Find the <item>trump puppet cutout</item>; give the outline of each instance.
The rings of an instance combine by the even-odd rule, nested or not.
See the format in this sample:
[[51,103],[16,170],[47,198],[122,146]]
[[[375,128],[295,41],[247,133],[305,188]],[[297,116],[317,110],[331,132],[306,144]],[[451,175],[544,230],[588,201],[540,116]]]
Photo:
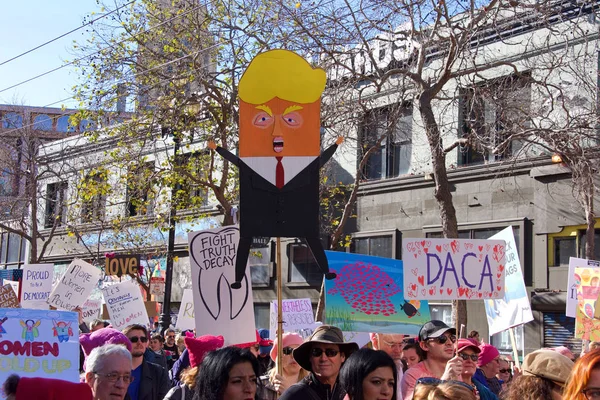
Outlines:
[[326,279],[333,279],[337,275],[329,272],[327,259],[319,238],[319,170],[331,157],[344,138],[339,137],[336,143],[320,153],[320,98],[326,83],[325,70],[312,68],[308,62],[293,52],[282,50],[272,50],[256,55],[241,78],[239,85],[240,104],[239,109],[239,158],[210,141],[209,147],[239,168],[240,184],[240,239],[237,253],[235,282],[230,286],[235,289],[241,287],[253,237],[297,237],[305,239]]

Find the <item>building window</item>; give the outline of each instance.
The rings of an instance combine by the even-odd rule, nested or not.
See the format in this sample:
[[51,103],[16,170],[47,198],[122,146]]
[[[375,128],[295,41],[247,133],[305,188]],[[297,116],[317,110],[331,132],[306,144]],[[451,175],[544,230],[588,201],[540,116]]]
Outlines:
[[23,124],[23,116],[17,113],[7,113],[3,115],[2,120],[2,127],[6,129],[11,129],[22,128]]
[[291,283],[304,283],[313,286],[317,286],[321,284],[323,279],[323,274],[307,245],[299,243],[293,243],[288,245],[288,254],[289,264],[288,268],[289,272],[288,281]]
[[408,173],[410,167],[412,148],[412,106],[401,106],[380,108],[368,111],[364,119],[360,131],[361,154],[358,163],[370,149],[379,144],[379,148],[371,152],[367,161],[361,172],[364,180],[375,180],[395,177]]
[[25,262],[25,253],[26,241],[20,236],[14,233],[2,232],[0,235],[0,268],[7,269],[11,269],[20,268]]
[[49,116],[44,114],[40,114],[35,117],[33,123],[33,129],[38,130],[47,131],[51,131],[52,129],[52,120]]
[[82,119],[84,120],[81,120],[79,129],[81,133],[82,132],[92,131],[96,130],[96,122],[92,120],[86,119]]
[[[255,325],[257,329],[270,329],[270,304],[266,304],[254,303],[254,309]],[[270,334],[273,335],[273,333]]]
[[0,196],[14,196],[17,192],[16,177],[11,168],[0,168]]
[[106,201],[107,195],[110,189],[107,179],[107,171],[102,169],[89,173],[81,184],[80,190],[81,196],[83,200],[81,214],[82,223],[89,223],[95,221],[103,220],[105,213]]
[[254,287],[268,287],[271,283],[271,270],[272,250],[274,250],[275,243],[270,241],[270,237],[255,237],[251,246],[248,263],[250,270],[250,275],[253,288]]
[[129,169],[127,177],[127,215],[131,217],[142,215],[152,215],[153,205],[155,198],[155,194],[153,190],[153,178],[155,170],[155,166],[154,161],[139,164]]
[[[552,259],[549,265],[567,267],[569,264],[569,260],[571,257],[580,258],[586,258],[585,254],[586,240],[586,229],[569,229],[568,236],[552,236],[550,241],[553,246],[553,252],[551,252]],[[594,235],[594,260],[600,260],[600,229],[596,229]]]
[[430,314],[432,320],[440,320],[448,325],[452,325],[452,303],[437,303],[439,304],[429,302]]
[[46,196],[46,202],[44,228],[50,228],[55,225],[60,226],[64,224],[66,215],[66,202],[67,182],[55,182],[47,185]]
[[69,122],[70,118],[70,116],[66,115],[68,116],[63,116],[58,118],[57,121],[56,130],[59,132],[65,132],[63,133],[71,132],[75,132],[75,126],[74,126]]
[[[500,160],[514,156],[520,147],[519,141],[504,142],[512,134],[520,132],[527,127],[531,101],[531,80],[527,72],[517,75],[512,75],[490,80],[462,91],[460,98],[460,136],[468,138],[471,144],[458,147],[458,165],[471,165]],[[496,152],[489,151],[496,148]]]
[[400,259],[397,247],[400,237],[398,230],[384,230],[386,231],[362,232],[354,234],[350,246],[350,252],[354,253],[387,258]]

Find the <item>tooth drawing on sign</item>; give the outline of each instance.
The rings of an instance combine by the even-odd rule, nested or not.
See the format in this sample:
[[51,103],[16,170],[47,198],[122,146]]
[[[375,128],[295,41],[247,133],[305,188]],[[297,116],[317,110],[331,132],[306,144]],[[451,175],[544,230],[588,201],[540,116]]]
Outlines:
[[239,157],[210,141],[209,146],[227,160],[238,167],[240,186],[240,235],[234,280],[230,287],[237,289],[241,287],[253,237],[285,237],[304,238],[320,269],[327,279],[335,279],[335,273],[329,271],[327,258],[319,238],[319,170],[333,155],[343,138],[339,137],[335,143],[321,153],[320,113],[321,95],[325,87],[326,75],[324,70],[312,67],[304,58],[292,52],[284,50],[271,50],[258,54],[252,61],[239,82]]

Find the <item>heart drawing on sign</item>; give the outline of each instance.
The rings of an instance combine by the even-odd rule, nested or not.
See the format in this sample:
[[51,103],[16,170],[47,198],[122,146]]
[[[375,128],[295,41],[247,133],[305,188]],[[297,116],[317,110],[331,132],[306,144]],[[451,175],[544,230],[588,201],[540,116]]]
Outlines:
[[459,287],[458,290],[459,297],[461,297],[465,295],[466,295],[467,291],[467,288]]
[[418,270],[417,268],[413,268],[415,269],[411,269],[411,273],[415,276],[417,276]]
[[492,258],[496,261],[498,262],[504,258],[505,254],[504,246],[500,245],[494,245],[493,249],[493,253]]
[[426,296],[426,290],[424,289],[423,288],[421,292],[423,296]]
[[435,247],[437,251],[437,252],[441,252],[442,250],[442,246],[440,245],[436,245]]
[[424,286],[424,275],[422,275],[418,277],[418,281],[421,286]]
[[417,289],[417,285],[415,284],[411,284],[410,287],[412,291],[415,291]]
[[447,294],[450,295],[452,294],[453,290],[452,288],[447,288]]
[[478,246],[479,253],[480,252],[484,251],[483,250],[483,246]]
[[408,243],[407,244],[407,250],[412,253],[415,249],[413,244],[414,243],[410,242]]
[[429,289],[429,294],[433,296],[435,293],[436,287],[434,286]]

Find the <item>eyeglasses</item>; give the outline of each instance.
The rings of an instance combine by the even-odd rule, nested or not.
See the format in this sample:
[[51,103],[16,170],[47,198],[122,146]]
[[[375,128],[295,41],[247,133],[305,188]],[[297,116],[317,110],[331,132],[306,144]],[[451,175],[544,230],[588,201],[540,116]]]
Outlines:
[[450,380],[442,380],[437,378],[429,377],[423,377],[425,378],[420,378],[417,380],[415,385],[421,384],[428,385],[437,385],[445,383],[454,384],[462,386],[466,388],[471,391],[474,391],[474,387],[460,381]]
[[449,340],[452,342],[450,343],[455,343],[456,341],[456,337],[455,335],[445,336],[447,335],[443,335],[436,338],[429,338],[426,340],[431,341],[435,341],[440,344],[444,344]]
[[407,338],[403,340],[403,344],[413,344],[417,343],[417,339],[415,338]]
[[500,369],[499,372],[502,373],[510,373],[511,371],[511,369]]
[[383,340],[381,341],[387,346],[393,349],[397,348],[401,348],[403,347],[405,343],[403,342],[390,342]]
[[312,348],[311,351],[311,356],[316,357],[321,357],[324,352],[327,357],[333,357],[337,356],[339,352],[338,350],[330,349]]
[[587,388],[583,390],[582,391],[587,400],[596,400],[600,399],[600,388]]
[[294,349],[290,347],[284,347],[282,350],[282,351],[284,355],[288,355],[292,354],[292,353]]
[[459,356],[465,361],[469,359],[474,362],[477,362],[478,360],[479,355],[477,354],[472,354],[458,353]]
[[94,374],[103,378],[109,382],[113,382],[112,383],[116,382],[120,379],[122,379],[123,383],[128,384],[134,380],[134,377],[129,374],[119,375],[121,374],[115,373],[102,374],[100,373],[94,372]]
[[145,343],[148,342],[148,338],[144,336],[139,336],[141,337],[135,336],[131,337],[129,339],[131,343],[137,343],[139,340],[141,343]]

